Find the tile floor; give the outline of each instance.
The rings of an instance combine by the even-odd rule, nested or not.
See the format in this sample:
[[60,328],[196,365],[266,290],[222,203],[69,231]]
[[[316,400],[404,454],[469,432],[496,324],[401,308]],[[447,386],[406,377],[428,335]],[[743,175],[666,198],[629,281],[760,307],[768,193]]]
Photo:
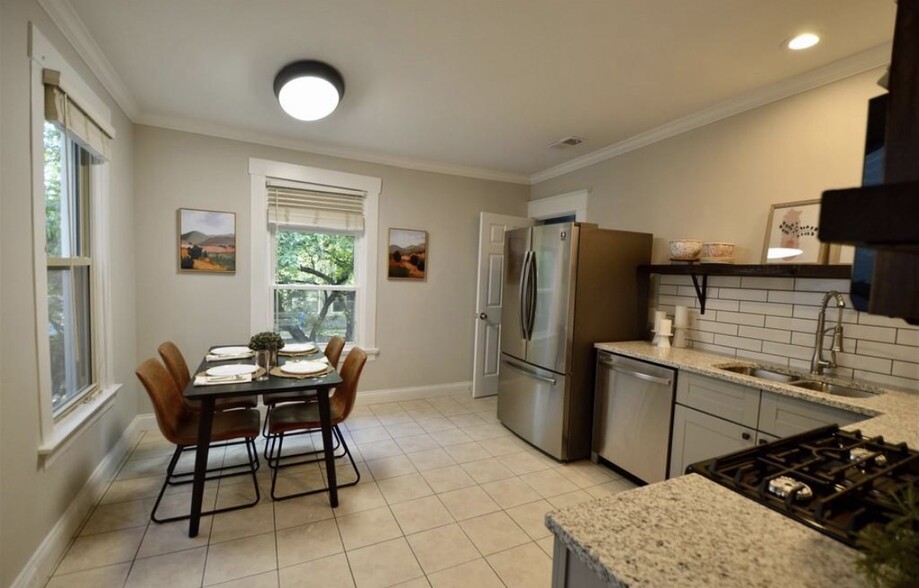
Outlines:
[[[324,493],[275,503],[269,498],[270,473],[264,462],[258,476],[263,499],[256,507],[203,518],[199,537],[187,538],[187,521],[158,525],[148,521],[172,448],[156,431],[141,436],[114,480],[73,541],[47,584],[49,588],[148,586],[176,588],[219,585],[225,587],[464,587],[485,588],[503,586],[533,588],[550,585],[552,536],[543,523],[545,512],[631,488],[633,484],[588,461],[559,465],[514,436],[495,420],[496,398],[475,400],[459,394],[410,401],[358,406],[342,429],[362,471],[360,484],[340,491],[340,507],[332,510]],[[253,497],[252,479],[242,476],[208,484],[204,504],[222,506]],[[315,464],[282,470],[278,485],[281,493],[323,485],[323,470]],[[190,485],[168,489],[159,514],[188,512]],[[212,452],[212,464],[240,460],[240,447]],[[349,464],[338,469],[340,483],[355,479]],[[301,437],[301,445],[314,442]]]

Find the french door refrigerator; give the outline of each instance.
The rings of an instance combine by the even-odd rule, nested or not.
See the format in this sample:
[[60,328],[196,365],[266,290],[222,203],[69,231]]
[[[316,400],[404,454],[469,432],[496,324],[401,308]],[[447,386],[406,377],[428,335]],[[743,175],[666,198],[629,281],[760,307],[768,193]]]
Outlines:
[[650,262],[652,238],[650,234],[600,229],[592,224],[569,222],[509,230],[505,236],[505,271],[497,414],[499,421],[522,438],[554,458],[564,461],[586,458],[590,451],[594,382],[593,346],[596,342],[639,339],[647,321],[647,291],[638,284],[637,266]]

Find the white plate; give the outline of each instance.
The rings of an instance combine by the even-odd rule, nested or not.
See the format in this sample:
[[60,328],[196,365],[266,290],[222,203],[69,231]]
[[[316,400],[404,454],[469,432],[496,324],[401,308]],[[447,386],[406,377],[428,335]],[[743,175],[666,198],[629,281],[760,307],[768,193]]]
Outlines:
[[248,354],[252,352],[250,348],[243,346],[231,346],[227,347],[221,347],[212,349],[210,353],[214,355],[237,355]]
[[206,370],[206,374],[210,376],[236,376],[250,374],[258,370],[258,366],[250,364],[230,364],[212,367]]
[[310,342],[304,343],[289,343],[284,346],[280,351],[287,353],[304,353],[316,350],[317,348],[315,344]]
[[314,361],[300,361],[298,362],[289,362],[281,366],[281,370],[286,373],[303,375],[304,374],[310,374],[322,372],[328,369],[328,365],[322,362]]

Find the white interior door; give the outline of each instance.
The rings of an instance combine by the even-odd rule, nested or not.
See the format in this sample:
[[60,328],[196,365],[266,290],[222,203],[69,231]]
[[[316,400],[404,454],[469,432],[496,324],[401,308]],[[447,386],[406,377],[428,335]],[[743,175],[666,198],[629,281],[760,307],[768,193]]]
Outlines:
[[477,290],[475,318],[476,323],[474,353],[473,397],[481,397],[497,394],[498,374],[500,357],[501,309],[503,298],[504,256],[504,234],[505,230],[532,225],[533,221],[528,218],[480,212],[480,227]]

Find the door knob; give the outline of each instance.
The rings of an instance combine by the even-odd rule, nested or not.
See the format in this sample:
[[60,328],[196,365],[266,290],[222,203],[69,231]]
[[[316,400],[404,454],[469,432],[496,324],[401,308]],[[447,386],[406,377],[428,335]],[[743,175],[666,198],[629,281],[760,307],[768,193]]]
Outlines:
[[486,313],[482,312],[478,314],[477,317],[478,318],[482,320],[487,320],[488,317]]

